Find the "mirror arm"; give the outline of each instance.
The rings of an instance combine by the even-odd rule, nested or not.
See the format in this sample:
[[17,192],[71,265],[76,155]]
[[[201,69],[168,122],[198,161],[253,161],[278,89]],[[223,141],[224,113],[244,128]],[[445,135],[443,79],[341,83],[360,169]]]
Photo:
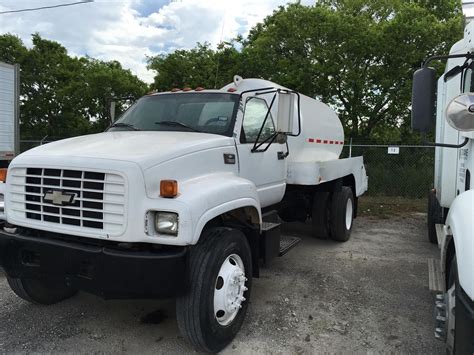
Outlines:
[[458,149],[464,147],[468,143],[470,139],[466,137],[463,143],[457,144],[448,144],[442,143],[428,142],[426,139],[426,134],[422,134],[422,140],[424,145],[432,146],[435,147],[454,148]]
[[[256,151],[260,146],[268,140],[268,139],[262,142],[257,146],[258,142],[260,138],[264,128],[267,120],[270,114],[271,110],[276,98],[277,94],[275,92],[275,94],[273,97],[269,107],[268,108],[264,121],[263,121],[258,134],[255,141],[254,146],[252,149],[252,152]],[[273,141],[274,139],[268,144],[270,145]]]
[[300,135],[301,133],[301,115],[300,100],[300,96],[299,92],[293,91],[288,91],[297,95],[297,104],[298,122],[298,133],[296,134],[285,134],[288,136],[296,137]]
[[463,54],[445,55],[437,55],[430,57],[424,61],[422,67],[427,68],[429,64],[433,61],[438,60],[443,60],[455,58],[466,58],[466,60],[473,59],[474,59],[474,53],[468,52]]
[[[251,152],[254,153],[266,152],[271,145],[275,140],[277,137],[279,133],[277,132],[276,132],[270,136],[262,142],[257,145],[257,142],[255,143],[253,148],[252,148]],[[257,149],[259,148],[264,144],[267,142],[268,141],[269,141],[267,145],[264,149]]]

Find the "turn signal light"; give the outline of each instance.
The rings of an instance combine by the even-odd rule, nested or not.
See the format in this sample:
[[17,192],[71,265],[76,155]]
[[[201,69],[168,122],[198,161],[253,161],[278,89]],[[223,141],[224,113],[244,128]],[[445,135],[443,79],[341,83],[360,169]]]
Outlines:
[[0,182],[6,182],[7,174],[7,169],[5,168],[0,168]]
[[173,198],[177,196],[178,194],[178,184],[176,180],[161,180],[160,183],[160,196],[162,197],[169,198]]

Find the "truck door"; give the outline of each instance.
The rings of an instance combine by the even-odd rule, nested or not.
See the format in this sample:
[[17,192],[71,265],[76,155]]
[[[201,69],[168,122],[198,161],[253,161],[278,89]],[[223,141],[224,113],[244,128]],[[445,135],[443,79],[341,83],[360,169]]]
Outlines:
[[[286,146],[275,141],[270,146],[266,143],[259,148],[262,150],[268,146],[267,151],[257,152],[252,152],[254,145],[266,116],[268,109],[267,103],[264,99],[256,97],[250,97],[246,101],[243,118],[243,122],[239,142],[237,143],[239,162],[240,176],[254,182],[257,188],[260,200],[261,206],[266,207],[276,203],[280,202],[284,195],[286,184],[286,160],[285,158]],[[275,126],[272,114],[269,115],[258,142],[262,142],[275,132]]]

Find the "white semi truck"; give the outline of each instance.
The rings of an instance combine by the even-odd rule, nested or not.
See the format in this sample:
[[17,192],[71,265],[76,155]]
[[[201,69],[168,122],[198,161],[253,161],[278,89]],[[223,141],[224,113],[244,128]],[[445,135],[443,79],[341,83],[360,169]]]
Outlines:
[[344,143],[343,128],[335,112],[321,102],[267,81],[235,76],[234,82],[219,90],[185,89],[147,95],[136,102],[104,133],[73,138],[38,147],[16,157],[10,164],[4,189],[7,226],[0,234],[0,264],[5,269],[11,289],[21,298],[34,303],[52,304],[74,295],[79,289],[106,298],[176,297],[177,321],[183,336],[199,350],[215,352],[221,350],[232,340],[244,321],[252,286],[252,277],[258,277],[261,264],[283,254],[297,244],[298,238],[283,238],[280,234],[280,222],[312,219],[315,236],[348,241],[357,211],[357,198],[367,190],[367,178],[362,157],[339,159]]
[[[0,62],[0,183],[4,179],[5,169],[19,151],[19,72],[19,65],[12,65]],[[0,219],[3,214],[4,202],[0,195]]]
[[[474,21],[465,27],[464,37],[452,47],[449,55],[434,56],[426,60],[422,68],[414,73],[412,124],[413,129],[427,134],[436,122],[436,143],[430,143],[436,147],[435,156],[435,177],[433,190],[429,192],[428,215],[428,237],[431,242],[438,243],[441,250],[440,261],[430,260],[429,269],[430,289],[437,293],[435,309],[435,337],[445,341],[448,353],[474,354],[474,182],[471,177],[474,172]],[[447,60],[445,73],[437,80],[435,70],[428,65],[436,60]]]

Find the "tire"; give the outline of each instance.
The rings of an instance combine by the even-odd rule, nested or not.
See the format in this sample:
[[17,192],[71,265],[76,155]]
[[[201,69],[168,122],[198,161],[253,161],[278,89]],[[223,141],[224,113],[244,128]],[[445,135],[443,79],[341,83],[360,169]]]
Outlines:
[[[198,244],[191,248],[188,259],[187,280],[188,291],[184,296],[177,299],[176,308],[178,326],[184,338],[192,344],[197,351],[217,352],[226,347],[233,339],[240,329],[245,317],[250,296],[252,280],[252,266],[251,251],[245,235],[238,230],[224,227],[218,227],[204,231]],[[215,311],[215,302],[222,298],[217,296],[233,290],[245,299],[240,301],[241,308],[237,308],[236,313],[227,309]],[[240,268],[245,270],[240,274],[227,274],[229,278],[222,278],[223,270],[232,269],[234,273],[241,262]],[[233,277],[236,284],[227,281]],[[234,260],[235,265],[230,260]],[[244,279],[240,278],[245,275]]]
[[317,238],[324,239],[328,239],[330,235],[329,222],[329,211],[328,206],[329,196],[330,196],[329,192],[316,192],[313,197],[312,218],[312,227],[313,235]]
[[65,284],[56,281],[46,280],[41,280],[17,278],[12,278],[7,276],[8,283],[13,292],[19,297],[31,303],[43,305],[51,305],[72,297],[77,293],[77,290],[71,288]]
[[330,235],[331,239],[341,242],[345,242],[349,240],[351,234],[354,216],[354,196],[350,187],[343,186],[341,190],[333,193],[331,201],[330,212]]
[[450,305],[448,301],[446,312],[448,312],[446,319],[448,323],[446,327],[447,336],[446,341],[446,354],[472,354],[474,353],[473,324],[470,313],[459,299],[461,292],[461,287],[459,283],[457,260],[455,255],[451,263],[451,265],[448,280],[448,290],[446,296],[454,304]]
[[435,193],[434,191],[430,191],[428,197],[428,208],[427,217],[428,237],[429,241],[434,244],[438,244],[437,236],[436,231],[436,224],[442,223],[441,212],[441,208]]

